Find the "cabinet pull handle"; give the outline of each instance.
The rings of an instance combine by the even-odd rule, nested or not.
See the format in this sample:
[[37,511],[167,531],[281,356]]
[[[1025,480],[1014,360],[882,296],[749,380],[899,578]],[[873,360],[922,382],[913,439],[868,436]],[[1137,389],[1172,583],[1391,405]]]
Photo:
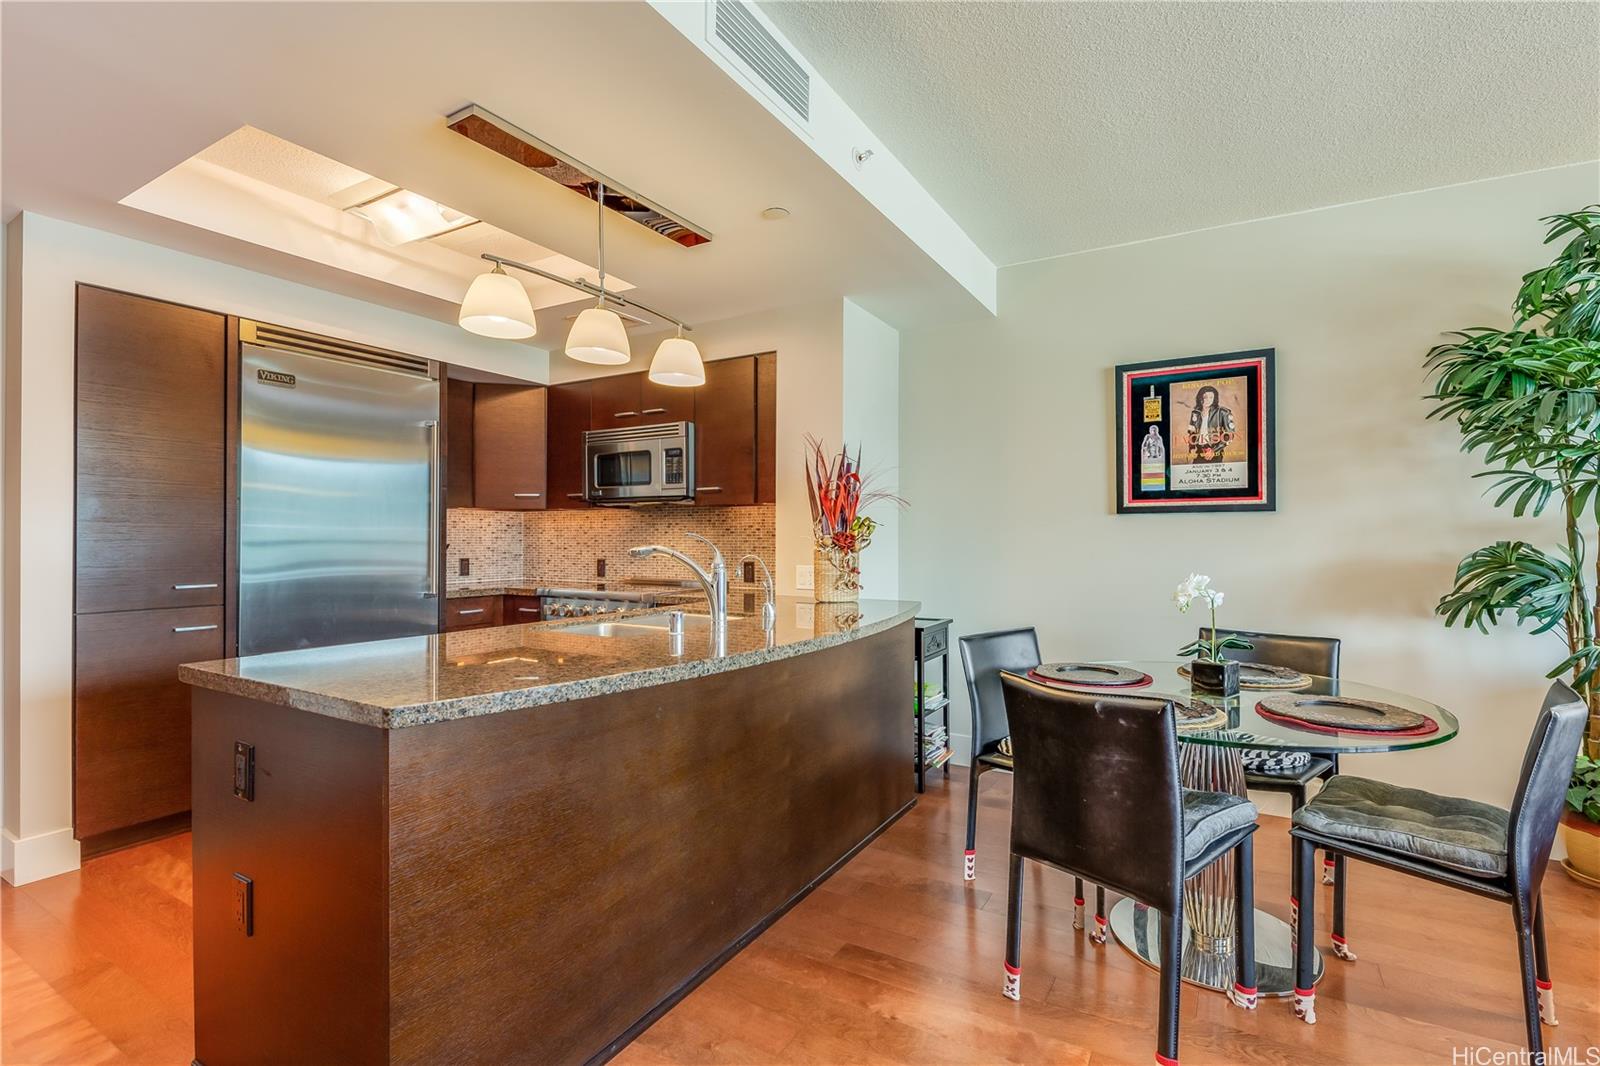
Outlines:
[[218,587],[218,583],[182,583],[172,585],[173,590],[193,590],[214,589]]
[[651,408],[643,409],[641,413],[646,415],[667,413],[667,409],[663,407]]
[[216,624],[202,625],[180,626],[171,627],[174,633],[186,633],[216,630],[219,626]]
[[579,499],[585,498],[585,494],[581,492],[574,493],[568,493],[567,496],[568,498]]
[[542,493],[520,492],[518,493],[512,493],[513,497],[520,498],[537,498],[541,497]]
[[639,413],[635,411],[620,411],[614,413],[613,417],[621,418],[626,417],[635,417]]
[[538,613],[539,608],[531,607],[519,607],[518,609],[519,613]]
[[477,608],[475,609],[460,609],[457,613],[462,616],[484,614],[486,609],[482,608]]
[[697,493],[713,493],[722,492],[723,488],[720,486],[698,486],[696,490]]

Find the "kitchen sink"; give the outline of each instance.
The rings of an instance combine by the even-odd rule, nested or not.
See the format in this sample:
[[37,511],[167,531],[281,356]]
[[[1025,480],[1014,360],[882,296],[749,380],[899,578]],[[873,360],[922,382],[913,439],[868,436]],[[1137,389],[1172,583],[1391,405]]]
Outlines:
[[[594,622],[560,627],[559,632],[570,634],[610,637],[647,634],[666,631],[669,626],[669,613],[635,616],[624,620]],[[685,631],[709,628],[711,616],[703,613],[683,612]],[[744,616],[729,615],[729,621],[735,621]]]

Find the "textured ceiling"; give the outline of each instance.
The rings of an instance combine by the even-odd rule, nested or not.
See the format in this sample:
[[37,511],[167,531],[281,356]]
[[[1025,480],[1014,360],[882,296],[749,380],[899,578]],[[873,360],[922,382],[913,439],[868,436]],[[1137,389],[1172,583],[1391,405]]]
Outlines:
[[762,10],[991,258],[1006,264],[1272,215],[1600,157],[1600,3],[1422,3],[980,2],[763,0]]

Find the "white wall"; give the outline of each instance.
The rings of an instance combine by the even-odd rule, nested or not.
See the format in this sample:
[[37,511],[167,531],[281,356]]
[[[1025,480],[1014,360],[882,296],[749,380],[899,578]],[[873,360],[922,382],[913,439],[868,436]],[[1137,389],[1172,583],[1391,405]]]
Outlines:
[[[853,451],[860,447],[865,472],[871,479],[870,488],[899,493],[899,361],[900,339],[897,331],[848,299],[843,310],[843,439]],[[879,524],[872,542],[861,558],[863,596],[891,600],[899,597],[899,546],[901,510],[889,503],[877,503],[866,512]]]
[[17,884],[77,867],[78,849],[71,833],[71,748],[75,283],[85,282],[245,316],[531,380],[546,380],[549,371],[545,352],[472,336],[449,323],[426,319],[144,243],[26,213],[8,224],[6,387],[4,661],[9,666],[4,683],[4,808],[0,853],[0,875]]
[[[901,365],[901,489],[912,503],[901,537],[901,586],[930,613],[952,616],[957,634],[1035,624],[1047,659],[1169,657],[1197,628],[1170,605],[1170,588],[1190,570],[1208,573],[1228,595],[1223,620],[1232,626],[1343,637],[1345,676],[1433,699],[1461,716],[1461,736],[1435,749],[1348,759],[1347,771],[1505,804],[1550,666],[1564,657],[1557,637],[1530,637],[1507,626],[1489,636],[1444,627],[1431,611],[1463,553],[1502,537],[1553,540],[1553,523],[1513,519],[1490,506],[1451,425],[1425,421],[1423,356],[1446,329],[1509,322],[1509,303],[1522,273],[1548,260],[1540,216],[1596,201],[1600,164],[1591,163],[1277,218],[1012,267],[1002,271],[1000,318],[904,332]],[[1118,515],[1114,514],[1112,367],[1119,363],[1260,348],[1277,349],[1278,510],[1274,514]],[[962,689],[951,722],[964,735],[970,724]]]

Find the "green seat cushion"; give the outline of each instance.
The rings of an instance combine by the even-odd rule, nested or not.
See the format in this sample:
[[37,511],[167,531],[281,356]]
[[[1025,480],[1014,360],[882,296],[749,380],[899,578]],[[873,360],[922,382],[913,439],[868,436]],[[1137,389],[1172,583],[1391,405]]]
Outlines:
[[1197,858],[1219,839],[1255,822],[1257,818],[1257,808],[1245,798],[1223,793],[1185,789],[1183,795],[1184,856],[1186,860]]
[[978,760],[983,763],[1008,770],[1014,769],[1014,760],[1009,751],[996,750],[979,756]]
[[1505,876],[1507,867],[1508,812],[1501,808],[1473,800],[1444,796],[1354,776],[1337,775],[1306,805],[1294,814],[1294,823],[1324,835],[1427,861],[1477,877]]

